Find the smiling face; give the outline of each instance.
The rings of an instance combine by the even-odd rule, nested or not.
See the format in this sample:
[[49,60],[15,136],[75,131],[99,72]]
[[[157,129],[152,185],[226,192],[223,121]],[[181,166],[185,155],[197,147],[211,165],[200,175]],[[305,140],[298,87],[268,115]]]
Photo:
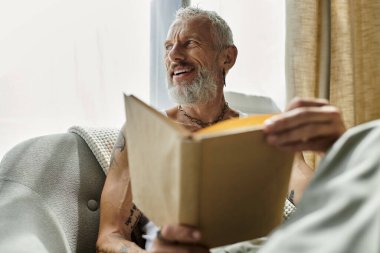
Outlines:
[[172,25],[165,43],[165,63],[167,70],[167,76],[170,96],[179,104],[200,103],[204,103],[215,97],[218,87],[223,87],[223,65],[220,60],[220,51],[217,47],[212,36],[213,32],[213,28],[209,19],[204,16],[197,16],[186,19],[179,19]]

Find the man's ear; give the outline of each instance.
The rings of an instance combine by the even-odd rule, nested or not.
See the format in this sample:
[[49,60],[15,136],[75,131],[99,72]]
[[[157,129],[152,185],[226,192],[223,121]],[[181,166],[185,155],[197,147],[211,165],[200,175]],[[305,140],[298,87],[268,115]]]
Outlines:
[[223,67],[226,73],[233,67],[236,61],[238,53],[236,46],[232,45],[230,46],[228,46],[225,50],[225,54],[224,58]]

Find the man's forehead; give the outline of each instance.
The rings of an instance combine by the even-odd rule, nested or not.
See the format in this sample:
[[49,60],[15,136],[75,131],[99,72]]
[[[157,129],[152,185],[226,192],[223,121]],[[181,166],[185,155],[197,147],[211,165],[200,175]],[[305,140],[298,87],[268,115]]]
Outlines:
[[170,27],[169,31],[168,32],[167,39],[170,39],[170,37],[174,36],[180,32],[184,32],[188,33],[188,35],[196,36],[200,36],[204,34],[209,34],[211,29],[211,21],[205,16],[194,16],[196,17],[181,18],[174,21]]

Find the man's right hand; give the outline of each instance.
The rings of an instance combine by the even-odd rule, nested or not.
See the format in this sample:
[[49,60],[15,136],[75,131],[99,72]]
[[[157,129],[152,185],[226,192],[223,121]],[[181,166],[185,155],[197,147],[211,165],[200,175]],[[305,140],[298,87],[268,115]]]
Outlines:
[[151,252],[152,253],[210,253],[208,248],[200,244],[201,236],[200,231],[194,228],[188,226],[182,225],[169,225],[163,227],[160,231],[156,239],[154,240]]
[[123,236],[119,234],[113,233],[104,236],[100,236],[97,241],[96,247],[97,253],[147,253],[147,252],[139,247],[134,243],[123,238]]

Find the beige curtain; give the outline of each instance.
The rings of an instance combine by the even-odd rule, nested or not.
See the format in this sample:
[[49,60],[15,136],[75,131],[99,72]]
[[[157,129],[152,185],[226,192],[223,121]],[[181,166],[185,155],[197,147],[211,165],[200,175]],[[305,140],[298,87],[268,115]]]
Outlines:
[[331,1],[331,53],[330,100],[342,109],[344,117],[348,126],[356,125],[361,123],[380,118],[380,0],[360,0],[342,1]]
[[288,100],[294,96],[307,97],[326,97],[334,104],[341,108],[346,123],[348,127],[372,120],[380,118],[380,0],[374,0],[295,0],[287,0],[287,14],[286,66]]
[[[321,97],[329,99],[333,104],[339,107],[348,128],[361,123],[380,118],[380,0],[287,0],[286,5],[287,15],[286,54],[286,75],[288,100],[295,96],[304,97]],[[308,159],[313,165],[313,157]]]

